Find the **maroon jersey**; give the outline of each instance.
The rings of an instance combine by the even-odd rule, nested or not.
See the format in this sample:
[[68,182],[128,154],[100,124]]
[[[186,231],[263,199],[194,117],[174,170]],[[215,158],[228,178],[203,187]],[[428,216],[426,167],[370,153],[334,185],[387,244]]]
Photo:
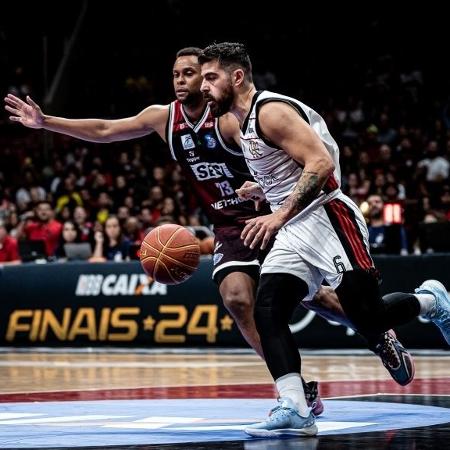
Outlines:
[[213,117],[208,106],[206,108],[200,120],[195,124],[191,123],[183,110],[182,105],[179,101],[174,101],[170,106],[169,118],[166,130],[168,144],[173,158],[180,164],[186,177],[195,191],[201,204],[211,223],[218,227],[225,225],[240,224],[247,219],[262,213],[271,213],[268,208],[257,214],[253,201],[244,201],[238,198],[235,189],[239,188],[247,180],[254,181],[250,174],[241,150],[239,146],[225,143],[220,133],[218,119]]

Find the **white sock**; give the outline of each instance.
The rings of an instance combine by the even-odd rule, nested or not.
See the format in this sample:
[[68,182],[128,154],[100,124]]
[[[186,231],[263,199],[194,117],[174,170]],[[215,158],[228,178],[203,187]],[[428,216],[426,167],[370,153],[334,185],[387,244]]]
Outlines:
[[430,294],[425,294],[421,293],[423,294],[414,294],[415,296],[418,300],[420,304],[420,316],[427,316],[428,314],[436,304],[436,299],[434,295]]
[[307,417],[309,413],[309,409],[307,405],[301,378],[299,373],[289,373],[275,380],[277,389],[280,397],[286,397],[290,399],[294,404],[302,417]]

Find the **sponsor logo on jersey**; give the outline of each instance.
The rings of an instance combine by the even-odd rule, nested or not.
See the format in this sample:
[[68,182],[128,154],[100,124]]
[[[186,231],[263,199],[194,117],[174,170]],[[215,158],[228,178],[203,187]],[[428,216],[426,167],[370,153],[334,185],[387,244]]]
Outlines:
[[186,134],[181,136],[181,140],[183,148],[186,150],[190,149],[195,148],[195,144],[190,134]]
[[272,174],[266,175],[258,175],[255,171],[254,176],[259,185],[263,188],[271,186],[276,182],[278,181],[278,178]]
[[215,253],[213,257],[213,265],[217,265],[223,257],[225,255],[221,253]]
[[222,247],[223,244],[220,242],[216,242],[215,248],[214,249],[214,253],[216,253],[220,247]]
[[217,142],[215,138],[208,134],[204,136],[206,142],[206,146],[211,149],[215,148],[217,144]]
[[195,164],[190,166],[198,181],[202,181],[224,177],[229,178],[234,178],[233,174],[229,170],[225,163],[214,163],[202,162],[204,163]]
[[211,207],[215,209],[215,210],[219,210],[225,208],[229,206],[235,206],[246,201],[248,200],[245,200],[241,199],[238,197],[232,197],[234,198],[225,199],[217,201],[218,202],[211,203]]

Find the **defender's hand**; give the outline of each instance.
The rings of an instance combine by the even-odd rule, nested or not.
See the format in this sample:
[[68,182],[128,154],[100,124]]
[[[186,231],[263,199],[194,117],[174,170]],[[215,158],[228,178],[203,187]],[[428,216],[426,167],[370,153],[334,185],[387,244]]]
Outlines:
[[246,200],[252,200],[255,204],[255,210],[259,212],[261,204],[265,199],[265,196],[261,187],[256,182],[246,181],[240,188],[235,190],[235,191],[239,198]]
[[26,127],[38,129],[43,127],[44,119],[44,115],[40,107],[28,96],[26,97],[27,103],[12,94],[8,94],[4,99],[6,104],[5,109],[13,114],[9,119],[15,122],[19,122]]

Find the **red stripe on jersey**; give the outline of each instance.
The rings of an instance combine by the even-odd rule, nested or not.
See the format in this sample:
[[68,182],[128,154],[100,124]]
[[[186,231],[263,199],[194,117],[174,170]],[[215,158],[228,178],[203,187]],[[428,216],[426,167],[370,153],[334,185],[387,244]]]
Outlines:
[[350,260],[354,259],[358,266],[363,269],[369,269],[373,267],[372,260],[368,254],[367,249],[362,239],[361,232],[355,220],[347,206],[341,200],[333,200],[327,204],[338,222],[343,232],[344,238],[347,242],[346,243],[341,241],[347,253],[350,250],[354,258],[349,257]]
[[177,101],[176,100],[173,104],[174,108],[173,113],[173,125],[172,130],[173,132],[177,132],[185,128],[189,128],[185,121],[181,110],[181,103]]
[[331,174],[324,186],[323,189],[324,192],[328,194],[329,193],[337,189],[338,189],[339,186],[334,174]]

